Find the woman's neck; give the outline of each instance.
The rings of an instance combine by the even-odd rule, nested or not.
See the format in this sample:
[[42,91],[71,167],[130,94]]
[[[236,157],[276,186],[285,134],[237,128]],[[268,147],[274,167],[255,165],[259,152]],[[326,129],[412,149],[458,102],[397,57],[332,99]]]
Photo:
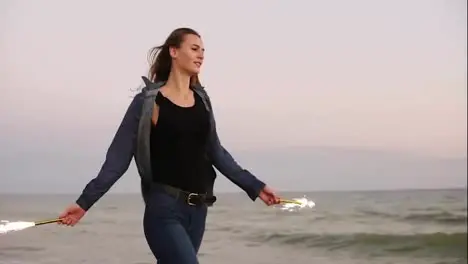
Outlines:
[[190,76],[179,71],[173,70],[172,70],[170,74],[166,83],[166,85],[171,91],[176,93],[180,95],[184,95],[189,93],[190,91]]

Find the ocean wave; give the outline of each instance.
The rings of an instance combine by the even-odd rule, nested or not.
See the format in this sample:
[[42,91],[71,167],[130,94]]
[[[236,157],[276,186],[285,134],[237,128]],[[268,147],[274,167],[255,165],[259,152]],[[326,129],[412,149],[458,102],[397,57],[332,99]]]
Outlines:
[[438,222],[444,224],[462,224],[466,225],[467,221],[467,215],[464,215],[447,212],[434,212],[430,213],[415,213],[404,216],[403,219],[409,221],[432,222]]
[[391,218],[398,221],[415,222],[427,222],[434,223],[447,224],[454,225],[452,224],[461,225],[467,225],[467,215],[456,212],[438,211],[430,211],[410,212],[406,214],[395,214],[383,212],[374,211],[370,210],[359,210],[360,215],[366,216],[386,218],[386,219]]
[[45,249],[46,248],[40,247],[22,246],[7,246],[5,247],[0,247],[0,252],[7,251],[12,252],[10,251],[23,252],[32,252],[41,251]]
[[321,234],[293,233],[289,234],[281,233],[275,233],[267,235],[258,235],[255,240],[266,243],[295,246],[310,248],[323,248],[330,251],[337,250],[349,250],[374,256],[394,254],[401,255],[410,255],[414,257],[424,257],[433,256],[462,258],[466,259],[467,255],[467,232],[462,233],[438,233],[416,234],[411,235],[363,233],[351,234]]

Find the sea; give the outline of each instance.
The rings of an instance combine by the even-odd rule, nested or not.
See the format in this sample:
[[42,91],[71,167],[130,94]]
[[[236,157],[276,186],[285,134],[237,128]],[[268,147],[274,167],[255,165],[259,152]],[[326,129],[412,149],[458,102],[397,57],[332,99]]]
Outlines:
[[[289,192],[279,193],[286,198],[300,198],[305,196],[316,203],[316,207],[288,213],[275,207],[267,207],[261,201],[251,202],[245,193],[218,194],[218,201],[209,211],[205,236],[199,255],[200,264],[237,264],[241,263],[262,264],[398,264],[458,264],[467,263],[467,189],[446,190],[358,191],[334,192]],[[69,227],[53,224],[34,227],[20,231],[0,235],[0,264],[79,264],[86,263],[115,264],[143,264],[156,263],[145,241],[142,224],[143,212],[143,203],[139,194],[114,194],[110,192],[103,197],[87,214],[77,226]],[[34,221],[56,217],[64,207],[75,200],[76,196],[64,195],[4,195],[0,196],[0,219],[13,221],[17,220]]]

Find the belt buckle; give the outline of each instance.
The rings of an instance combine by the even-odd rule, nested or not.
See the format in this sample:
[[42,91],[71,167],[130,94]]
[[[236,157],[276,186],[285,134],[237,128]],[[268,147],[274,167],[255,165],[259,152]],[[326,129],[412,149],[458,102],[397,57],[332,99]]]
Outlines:
[[189,193],[187,197],[187,201],[186,199],[187,204],[191,206],[195,206],[196,204],[191,202],[190,199],[195,196],[199,196],[198,195],[197,193]]

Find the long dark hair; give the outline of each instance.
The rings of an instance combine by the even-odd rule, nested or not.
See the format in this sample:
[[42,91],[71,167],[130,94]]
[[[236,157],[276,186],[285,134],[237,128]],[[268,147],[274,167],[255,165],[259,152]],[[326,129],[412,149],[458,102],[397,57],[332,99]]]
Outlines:
[[[167,81],[171,70],[172,64],[172,59],[170,55],[170,48],[172,47],[179,48],[183,41],[185,36],[189,34],[192,34],[200,37],[199,33],[194,30],[190,28],[178,28],[171,32],[167,38],[163,45],[157,46],[150,50],[148,56],[148,60],[151,66],[149,70],[148,77],[151,81],[156,82],[163,82]],[[190,84],[193,85],[201,85],[197,74],[191,77]]]

